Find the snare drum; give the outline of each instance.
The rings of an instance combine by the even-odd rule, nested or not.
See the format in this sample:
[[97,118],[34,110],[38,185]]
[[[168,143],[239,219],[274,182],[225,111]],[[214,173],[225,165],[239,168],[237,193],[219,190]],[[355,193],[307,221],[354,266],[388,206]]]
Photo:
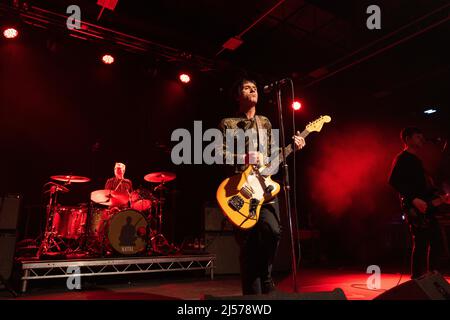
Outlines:
[[138,211],[129,209],[113,214],[108,221],[105,231],[107,236],[108,243],[117,253],[125,255],[132,255],[145,251],[147,244],[147,235],[148,223],[145,216]]
[[85,230],[85,225],[87,217],[87,207],[81,206],[59,206],[56,207],[52,225],[52,230],[56,232],[56,235],[62,238],[71,239],[79,239]]

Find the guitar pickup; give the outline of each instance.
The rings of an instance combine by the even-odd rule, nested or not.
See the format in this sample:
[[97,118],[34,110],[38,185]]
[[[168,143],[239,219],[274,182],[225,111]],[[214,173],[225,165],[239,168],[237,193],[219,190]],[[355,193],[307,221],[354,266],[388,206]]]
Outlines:
[[242,208],[244,204],[244,200],[240,197],[238,196],[234,196],[228,200],[228,204],[233,210],[238,211]]

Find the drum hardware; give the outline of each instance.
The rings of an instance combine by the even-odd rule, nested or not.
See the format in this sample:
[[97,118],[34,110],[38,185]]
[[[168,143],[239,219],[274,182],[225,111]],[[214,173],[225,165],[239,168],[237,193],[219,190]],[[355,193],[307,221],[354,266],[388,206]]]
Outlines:
[[91,180],[87,177],[71,175],[63,175],[51,176],[52,180],[63,182],[64,184],[49,182],[44,186],[51,186],[45,193],[49,193],[49,199],[46,208],[46,221],[41,243],[38,248],[36,257],[39,258],[44,255],[58,255],[99,256],[104,257],[114,252],[120,255],[153,254],[165,254],[179,251],[179,249],[168,241],[162,232],[164,206],[165,202],[164,193],[170,189],[164,184],[175,179],[176,175],[169,172],[156,172],[145,175],[144,180],[159,184],[151,189],[139,188],[130,194],[122,193],[112,190],[98,190],[91,192],[89,205],[75,206],[62,206],[58,204],[58,194],[69,192],[68,186],[72,183],[85,183]]
[[53,182],[49,182],[45,184],[44,187],[48,185],[50,185],[55,188],[54,189],[50,188],[50,189],[44,192],[44,193],[48,193],[52,191],[59,191],[65,193],[69,192],[69,189],[66,187],[62,185]]
[[159,196],[156,202],[156,215],[155,213],[156,225],[155,232],[151,232],[149,240],[153,253],[160,254],[166,254],[169,252],[177,252],[180,250],[174,245],[169,243],[169,242],[163,234],[162,231],[163,219],[163,208],[165,201],[163,194],[164,191],[169,190],[165,185],[166,182],[170,182],[176,178],[176,174],[169,172],[157,172],[148,174],[143,179],[149,182],[160,183],[152,190],[155,192],[159,192]]
[[[69,233],[62,234],[61,229],[58,231],[59,224],[55,224],[55,217],[57,213],[58,205],[58,192],[66,193],[70,191],[67,186],[73,183],[82,183],[89,182],[90,178],[81,176],[67,175],[58,175],[49,177],[53,180],[64,182],[64,186],[51,181],[45,184],[44,187],[50,186],[50,188],[43,193],[49,193],[49,200],[46,209],[46,215],[44,235],[37,251],[36,258],[39,258],[43,255],[55,255],[64,254],[71,251],[76,251],[80,249],[79,243],[77,241],[73,242],[78,246],[73,250],[68,244],[72,244],[71,238],[64,240],[64,236],[68,236]],[[82,222],[78,220],[73,222],[81,224],[78,226],[67,226],[70,230],[70,236],[75,236],[76,239],[83,231],[77,227],[82,228]],[[70,220],[73,217],[65,216],[65,218]],[[62,223],[60,227],[64,227]],[[75,229],[76,231],[72,234]]]
[[50,193],[49,197],[49,201],[46,208],[46,221],[45,226],[44,235],[36,255],[38,259],[43,255],[47,255],[52,252],[55,253],[54,249],[56,248],[56,253],[61,253],[64,242],[61,238],[57,236],[56,231],[54,227],[54,222],[55,210],[57,203],[57,198],[58,192],[65,192],[67,188],[52,182],[45,185],[52,185],[48,191]]

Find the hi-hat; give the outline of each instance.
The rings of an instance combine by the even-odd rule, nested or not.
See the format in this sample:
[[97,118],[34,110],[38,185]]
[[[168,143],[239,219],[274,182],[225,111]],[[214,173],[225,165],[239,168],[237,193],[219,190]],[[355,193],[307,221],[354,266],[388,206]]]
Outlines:
[[51,179],[68,183],[82,183],[89,182],[90,180],[90,178],[81,176],[67,175],[54,175],[56,176],[51,176]]
[[162,184],[160,184],[154,188],[154,191],[165,191],[170,189],[168,188]]
[[145,175],[144,180],[148,181],[149,182],[159,183],[163,183],[171,181],[175,179],[176,178],[176,174],[175,173],[167,172],[154,172],[156,173],[152,173]]
[[49,185],[51,186],[49,190],[45,191],[45,193],[52,192],[52,193],[55,192],[59,191],[65,193],[69,192],[69,189],[66,187],[62,185],[53,182],[49,182],[45,185]]
[[125,205],[127,204],[129,200],[129,196],[128,194],[115,191],[106,189],[105,190],[101,190],[93,191],[91,194],[91,200],[94,202],[98,204],[109,206],[118,206]]

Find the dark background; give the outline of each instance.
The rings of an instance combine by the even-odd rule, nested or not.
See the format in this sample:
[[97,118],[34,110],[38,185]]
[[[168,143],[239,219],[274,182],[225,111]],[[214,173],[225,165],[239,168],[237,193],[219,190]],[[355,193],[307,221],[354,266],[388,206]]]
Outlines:
[[[184,63],[156,58],[151,54],[138,54],[122,51],[103,43],[89,43],[47,30],[24,25],[19,38],[12,41],[0,39],[0,125],[1,167],[0,192],[17,192],[24,196],[22,237],[37,236],[47,198],[41,191],[51,175],[70,174],[89,176],[92,180],[87,184],[70,185],[71,192],[61,197],[60,202],[67,205],[89,202],[89,192],[102,188],[107,178],[113,176],[113,164],[118,160],[127,164],[126,176],[132,180],[135,187],[155,187],[142,179],[146,173],[168,170],[177,174],[177,179],[169,183],[168,202],[164,218],[166,234],[178,243],[187,237],[201,235],[204,203],[214,204],[215,190],[224,177],[218,166],[196,165],[173,165],[170,159],[171,133],[175,128],[185,128],[193,132],[193,120],[203,120],[203,128],[216,127],[222,117],[232,115],[235,109],[228,90],[234,79],[244,74],[256,79],[260,85],[287,76],[292,77],[303,106],[295,115],[297,130],[324,113],[333,118],[319,134],[313,133],[307,139],[307,147],[297,154],[297,199],[299,222],[302,229],[317,229],[321,231],[322,255],[330,263],[370,262],[396,255],[396,247],[403,247],[404,238],[397,239],[389,233],[400,219],[397,197],[386,182],[392,160],[402,147],[398,131],[407,124],[422,127],[428,137],[447,139],[449,135],[449,22],[426,29],[436,21],[426,20],[362,51],[355,51],[445,5],[446,1],[377,1],[382,9],[382,30],[368,30],[365,25],[367,1],[307,1],[287,1],[243,37],[245,43],[235,51],[216,54],[227,39],[243,30],[276,1],[197,1],[153,1],[148,9],[121,0],[114,12],[106,11],[99,22],[94,21],[99,8],[86,1],[78,1],[84,11],[82,19],[198,54],[213,60],[217,68],[206,72],[191,64],[192,83],[183,86],[176,78]],[[443,143],[427,143],[423,157],[426,168],[441,187],[448,183],[450,165],[448,148],[442,152]],[[258,113],[268,115],[274,126],[278,127],[274,103],[261,93]],[[98,59],[106,48],[115,53],[116,63],[104,66]],[[38,5],[60,12],[66,3],[62,1],[34,2]],[[291,113],[285,100],[287,130],[291,136]],[[313,77],[312,72],[324,67],[330,77]],[[435,107],[439,111],[432,115],[422,114],[427,107]],[[291,93],[285,90],[286,100]]]

